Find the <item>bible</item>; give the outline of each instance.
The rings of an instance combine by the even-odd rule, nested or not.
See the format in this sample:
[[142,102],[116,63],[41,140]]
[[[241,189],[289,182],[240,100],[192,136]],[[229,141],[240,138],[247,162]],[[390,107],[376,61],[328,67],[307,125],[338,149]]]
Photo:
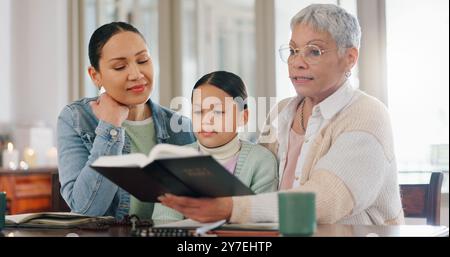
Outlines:
[[152,150],[148,156],[141,154],[136,154],[113,156],[104,156],[97,159],[91,166],[96,171],[141,201],[146,202],[158,202],[157,198],[167,193],[179,196],[200,197],[223,197],[230,196],[251,195],[255,193],[227,170],[210,155],[203,155],[192,147],[163,144],[158,144]]

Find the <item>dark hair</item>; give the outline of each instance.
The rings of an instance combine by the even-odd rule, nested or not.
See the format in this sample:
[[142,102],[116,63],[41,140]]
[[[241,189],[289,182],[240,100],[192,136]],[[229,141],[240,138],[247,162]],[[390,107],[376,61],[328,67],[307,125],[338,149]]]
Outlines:
[[[239,109],[243,110],[248,108],[247,101],[248,96],[245,84],[239,76],[233,73],[228,72],[224,71],[217,71],[208,74],[204,76],[199,80],[198,80],[193,89],[193,91],[199,87],[203,85],[208,84],[212,85],[224,91],[234,99],[241,98],[244,102],[240,104],[238,101]],[[193,93],[191,98],[193,100]]]
[[106,24],[97,29],[93,34],[90,39],[89,46],[89,57],[91,65],[98,71],[99,69],[99,61],[101,57],[101,53],[103,48],[110,39],[115,35],[121,32],[128,31],[138,34],[145,40],[144,36],[135,27],[130,24],[123,22],[111,22],[113,23]]

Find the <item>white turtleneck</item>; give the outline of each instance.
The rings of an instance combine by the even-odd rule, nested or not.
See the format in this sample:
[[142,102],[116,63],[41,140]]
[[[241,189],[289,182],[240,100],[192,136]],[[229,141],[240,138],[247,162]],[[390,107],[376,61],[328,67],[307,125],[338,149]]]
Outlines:
[[214,148],[208,148],[204,146],[199,142],[198,141],[199,149],[202,153],[210,155],[214,157],[220,164],[225,165],[232,160],[235,159],[241,148],[241,143],[239,139],[239,136],[236,136],[235,138],[228,143],[223,146],[218,147]]

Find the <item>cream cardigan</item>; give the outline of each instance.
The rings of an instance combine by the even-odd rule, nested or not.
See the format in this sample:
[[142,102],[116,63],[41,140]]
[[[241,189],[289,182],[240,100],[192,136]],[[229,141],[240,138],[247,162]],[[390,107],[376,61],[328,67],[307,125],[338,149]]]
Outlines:
[[[304,191],[316,193],[316,206],[317,220],[319,224],[330,224],[334,223],[375,225],[404,223],[404,217],[402,209],[399,189],[390,120],[387,110],[381,102],[357,90],[351,104],[334,116],[327,126],[321,130],[309,152],[301,176],[300,186],[288,191]],[[276,192],[252,196],[238,197],[233,197],[233,208],[230,222],[235,223],[258,222],[278,222],[278,201]],[[278,142],[264,145],[277,154]],[[268,134],[276,135],[271,127]],[[287,101],[283,101],[280,105],[286,105]]]

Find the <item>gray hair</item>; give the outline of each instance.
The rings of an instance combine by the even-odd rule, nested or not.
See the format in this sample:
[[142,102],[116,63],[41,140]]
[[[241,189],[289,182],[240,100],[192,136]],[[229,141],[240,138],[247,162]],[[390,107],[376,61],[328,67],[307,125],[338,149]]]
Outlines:
[[336,42],[338,48],[341,49],[342,54],[344,49],[356,47],[354,48],[360,49],[361,39],[361,27],[356,17],[349,13],[344,9],[338,6],[331,4],[312,4],[302,10],[291,19],[291,29],[293,30],[296,25],[303,24],[311,26],[317,30],[330,33],[332,37]]

